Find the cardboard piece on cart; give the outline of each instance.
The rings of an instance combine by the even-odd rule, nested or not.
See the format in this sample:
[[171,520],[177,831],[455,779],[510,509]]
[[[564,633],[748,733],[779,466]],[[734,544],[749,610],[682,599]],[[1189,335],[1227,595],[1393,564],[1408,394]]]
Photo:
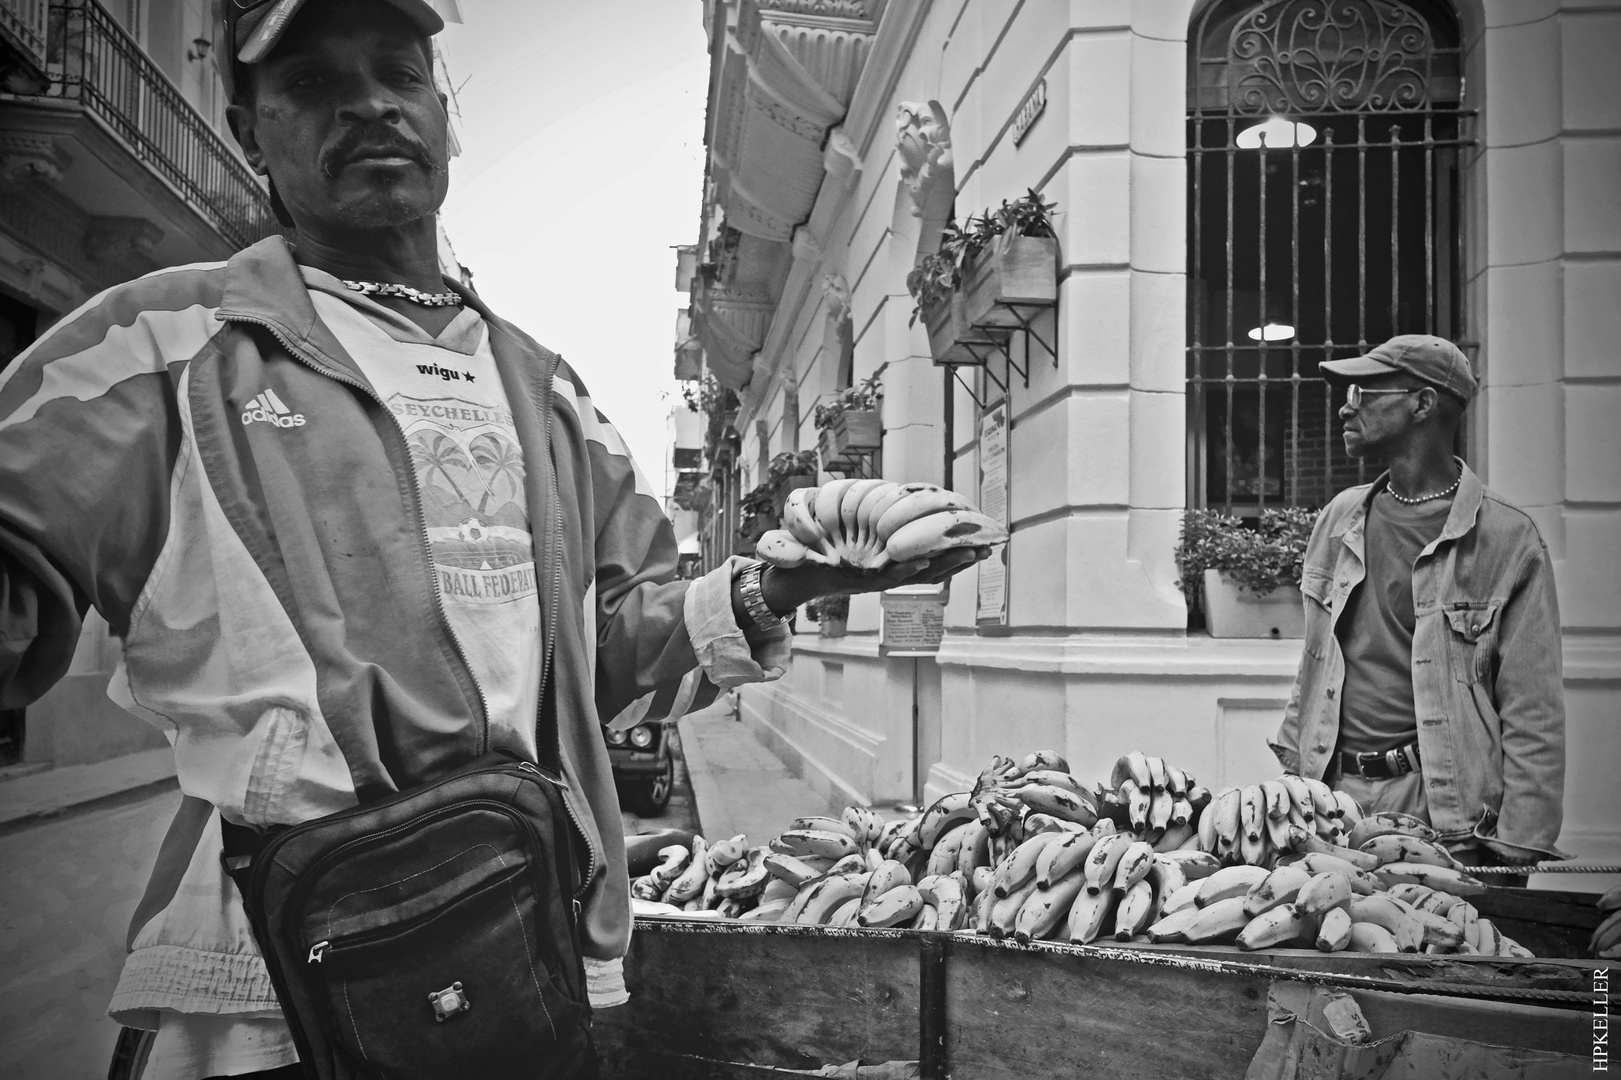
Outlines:
[[1388,1077],[1424,1077],[1428,1080],[1562,1080],[1591,1075],[1591,1062],[1584,1057],[1547,1050],[1500,1046],[1464,1038],[1410,1030],[1366,1041],[1352,1041],[1334,1034],[1337,1028],[1360,1040],[1368,1025],[1350,994],[1302,984],[1275,982],[1268,993],[1269,1030],[1247,1071],[1245,1080],[1381,1080]]

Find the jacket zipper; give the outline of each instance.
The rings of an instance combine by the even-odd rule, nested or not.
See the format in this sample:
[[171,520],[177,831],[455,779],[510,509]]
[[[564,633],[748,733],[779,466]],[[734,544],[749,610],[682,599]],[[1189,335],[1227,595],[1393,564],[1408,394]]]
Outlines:
[[[547,457],[548,475],[552,496],[553,542],[542,546],[552,564],[552,585],[543,650],[537,709],[537,740],[547,685],[551,672],[556,636],[556,610],[562,582],[562,562],[559,551],[563,529],[560,489],[551,439],[555,374],[561,358],[554,356],[546,375],[542,390],[541,408],[543,427],[543,446]],[[560,797],[566,812],[580,836],[587,855],[586,866],[580,878],[581,883],[574,893],[576,916],[580,914],[580,900],[595,875],[596,855],[589,836],[572,805],[565,788]],[[562,754],[560,730],[556,733],[560,769]]]
[[[489,710],[484,694],[444,608],[442,591],[431,559],[431,542],[423,513],[420,486],[414,467],[407,459],[406,464],[413,500],[413,512],[418,525],[422,566],[429,581],[441,627],[445,632],[474,689],[480,712],[480,728],[475,757],[489,750]],[[231,314],[227,320],[258,325],[268,330],[290,354],[320,374],[361,391],[386,413],[403,443],[405,435],[396,418],[370,387],[359,381],[316,362],[297,349],[278,327],[265,320]]]

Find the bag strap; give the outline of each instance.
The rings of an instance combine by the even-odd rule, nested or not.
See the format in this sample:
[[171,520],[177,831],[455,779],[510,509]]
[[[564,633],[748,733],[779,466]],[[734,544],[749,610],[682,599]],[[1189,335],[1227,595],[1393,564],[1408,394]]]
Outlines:
[[221,814],[220,819],[222,846],[220,858],[223,869],[236,885],[240,896],[251,918],[254,914],[248,886],[254,862],[268,841],[280,830],[274,829],[262,833],[249,827],[232,823]]

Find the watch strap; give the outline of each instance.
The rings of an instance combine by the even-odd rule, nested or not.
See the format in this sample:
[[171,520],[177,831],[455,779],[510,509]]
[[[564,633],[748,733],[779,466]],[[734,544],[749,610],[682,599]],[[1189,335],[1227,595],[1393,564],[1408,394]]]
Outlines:
[[749,565],[741,573],[738,580],[741,595],[745,608],[757,629],[761,631],[772,631],[785,623],[785,618],[774,613],[764,598],[762,582],[764,564],[756,562]]

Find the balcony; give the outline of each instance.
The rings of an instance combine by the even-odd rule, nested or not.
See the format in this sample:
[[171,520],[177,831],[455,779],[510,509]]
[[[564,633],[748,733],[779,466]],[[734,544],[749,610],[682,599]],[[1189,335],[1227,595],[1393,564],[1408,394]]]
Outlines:
[[[31,94],[0,95],[0,226],[80,279],[88,289],[98,288],[159,266],[222,258],[278,229],[264,189],[227,141],[196,110],[138,43],[94,0],[50,3],[46,53],[48,84]],[[7,8],[27,7],[33,0],[0,0]]]
[[0,0],[0,90],[14,90],[18,92],[36,92],[44,89],[46,82],[47,6],[47,0]]

